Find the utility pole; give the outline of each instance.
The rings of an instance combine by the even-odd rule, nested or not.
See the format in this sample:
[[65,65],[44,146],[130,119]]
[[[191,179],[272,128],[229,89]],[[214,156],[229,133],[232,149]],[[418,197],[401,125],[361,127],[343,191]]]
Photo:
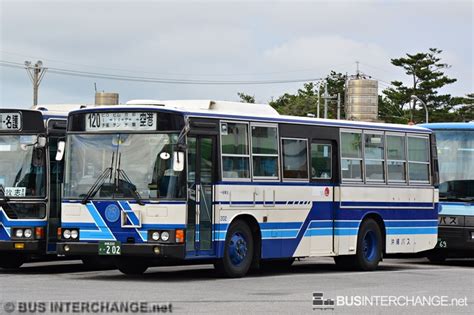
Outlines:
[[31,61],[25,61],[25,69],[26,69],[31,81],[32,81],[33,87],[33,104],[35,107],[38,103],[38,90],[41,82],[47,69],[43,67],[43,65],[42,61],[38,60],[33,66]]
[[338,93],[337,98],[337,120],[340,120],[341,108],[341,93]]
[[328,110],[328,106],[327,101],[329,97],[327,90],[327,86],[325,86],[324,99],[324,118],[327,119]]
[[324,94],[323,96],[324,100],[324,118],[327,119],[328,113],[328,100],[335,99],[338,97],[334,95],[329,95],[328,92],[328,87],[326,84]]

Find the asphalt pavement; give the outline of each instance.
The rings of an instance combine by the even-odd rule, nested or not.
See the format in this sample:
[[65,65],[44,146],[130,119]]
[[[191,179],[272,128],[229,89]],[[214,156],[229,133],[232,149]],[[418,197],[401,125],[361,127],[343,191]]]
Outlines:
[[[15,271],[0,270],[0,314],[20,314],[32,311],[39,313],[74,313],[102,313],[105,309],[113,313],[118,309],[110,307],[124,301],[136,303],[147,302],[141,311],[152,310],[162,313],[225,314],[318,314],[353,314],[357,313],[372,314],[437,314],[474,313],[474,260],[450,260],[443,264],[433,265],[423,258],[409,259],[386,259],[381,264],[379,270],[371,272],[338,271],[331,258],[312,258],[295,262],[289,270],[257,272],[240,279],[229,279],[217,277],[212,265],[153,267],[141,276],[126,276],[115,270],[88,270],[78,261],[30,263]],[[101,304],[101,310],[81,302]],[[136,307],[129,306],[129,313],[138,312]]]

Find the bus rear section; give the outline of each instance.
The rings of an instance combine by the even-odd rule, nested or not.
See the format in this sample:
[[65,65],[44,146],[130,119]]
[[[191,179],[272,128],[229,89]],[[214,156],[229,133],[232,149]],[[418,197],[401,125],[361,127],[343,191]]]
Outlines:
[[[54,255],[57,238],[55,232],[59,220],[60,192],[58,179],[62,167],[54,162],[54,157],[56,150],[57,138],[65,134],[66,120],[66,115],[48,116],[39,111],[31,110],[1,109],[0,114],[0,256],[0,267],[7,268],[16,268],[32,258],[44,257],[49,254]],[[53,221],[47,221],[51,214]],[[49,224],[54,221],[55,227]]]
[[170,261],[213,262],[219,272],[231,277],[242,277],[252,268],[291,264],[295,258],[333,256],[337,264],[350,269],[375,270],[385,253],[412,253],[433,249],[437,239],[437,210],[436,170],[430,130],[418,127],[313,119],[278,115],[270,106],[212,101],[176,101],[153,104],[148,103],[80,110],[70,113],[67,137],[64,192],[58,253],[66,255],[112,256],[120,270],[127,274],[141,274],[150,266]]
[[448,258],[465,257],[474,258],[474,123],[432,123],[421,125],[427,128],[432,129],[436,137],[439,169],[439,194],[440,202],[438,243],[435,249],[428,254],[428,258],[433,262],[441,262]]

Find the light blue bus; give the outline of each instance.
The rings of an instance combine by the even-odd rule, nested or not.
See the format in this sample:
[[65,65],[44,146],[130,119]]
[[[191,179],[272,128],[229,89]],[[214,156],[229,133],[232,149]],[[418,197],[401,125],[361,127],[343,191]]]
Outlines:
[[423,124],[422,126],[433,130],[436,137],[439,166],[439,194],[440,202],[439,225],[439,239],[436,248],[429,253],[428,257],[431,261],[438,262],[443,261],[449,257],[474,257],[474,122],[469,123],[437,123]]

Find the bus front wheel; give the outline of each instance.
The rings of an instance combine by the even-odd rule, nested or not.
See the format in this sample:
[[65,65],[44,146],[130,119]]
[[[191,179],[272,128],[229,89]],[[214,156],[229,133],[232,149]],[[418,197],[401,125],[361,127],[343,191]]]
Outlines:
[[0,257],[0,268],[9,269],[16,269],[20,267],[25,262],[25,258],[23,256],[14,254],[12,255],[2,255],[2,257]]
[[231,225],[227,233],[224,250],[224,257],[215,264],[216,269],[222,274],[228,277],[237,278],[245,276],[251,266],[254,248],[254,242],[252,234],[248,224],[241,220],[238,220]]
[[121,257],[115,261],[115,264],[118,270],[124,274],[129,275],[142,275],[148,268],[148,264],[145,262],[135,259]]
[[335,261],[337,265],[343,268],[365,271],[371,271],[377,268],[382,256],[382,249],[383,243],[381,231],[377,222],[372,219],[367,219],[362,223],[358,233],[357,246],[357,250],[355,255],[345,256],[336,256]]

